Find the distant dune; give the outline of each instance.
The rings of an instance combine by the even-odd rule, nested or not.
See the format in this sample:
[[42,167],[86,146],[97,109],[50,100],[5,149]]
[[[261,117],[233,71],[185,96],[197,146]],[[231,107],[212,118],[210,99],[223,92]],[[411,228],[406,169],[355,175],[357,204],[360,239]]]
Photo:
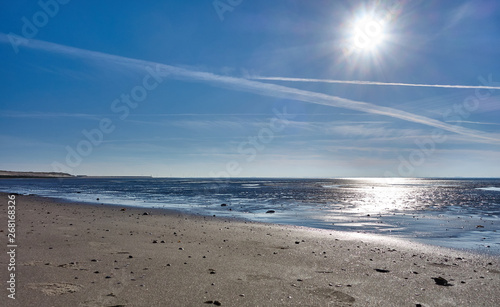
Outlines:
[[72,175],[67,173],[49,172],[26,172],[12,171],[8,171],[0,170],[0,178],[58,178],[75,177]]

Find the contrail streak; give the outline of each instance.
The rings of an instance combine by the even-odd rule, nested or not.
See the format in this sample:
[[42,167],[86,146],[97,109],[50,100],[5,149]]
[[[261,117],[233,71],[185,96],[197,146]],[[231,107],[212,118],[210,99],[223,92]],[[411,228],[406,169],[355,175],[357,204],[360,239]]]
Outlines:
[[421,87],[443,88],[464,89],[485,89],[500,90],[500,86],[486,86],[478,85],[480,86],[462,85],[452,85],[430,84],[422,84],[400,83],[395,83],[379,82],[369,81],[347,80],[316,79],[302,78],[275,77],[265,77],[253,76],[251,77],[247,77],[247,79],[256,80],[282,81],[291,82],[301,82],[324,83],[349,84],[364,85],[391,86]]
[[[500,144],[500,139],[494,135],[475,130],[449,124],[427,117],[388,107],[380,106],[370,103],[309,91],[273,84],[249,80],[244,78],[231,77],[174,66],[143,60],[130,58],[83,49],[37,40],[29,40],[29,43],[24,47],[36,50],[40,50],[51,53],[57,53],[67,56],[71,56],[88,60],[100,61],[104,65],[116,64],[144,72],[146,67],[154,67],[157,73],[170,78],[194,82],[207,83],[216,86],[247,92],[264,96],[275,97],[353,110],[362,112],[387,116],[442,129],[469,137],[471,141],[495,144]],[[8,43],[9,41],[6,35],[0,32],[0,42]]]

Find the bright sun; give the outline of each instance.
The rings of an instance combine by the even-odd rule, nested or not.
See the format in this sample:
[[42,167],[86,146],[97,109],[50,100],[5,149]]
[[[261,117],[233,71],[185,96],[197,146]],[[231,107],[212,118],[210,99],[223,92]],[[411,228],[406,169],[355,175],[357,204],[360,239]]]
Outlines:
[[385,26],[385,22],[380,18],[374,16],[366,15],[355,20],[352,24],[349,32],[350,42],[353,47],[359,51],[368,52],[374,52],[378,50],[386,39]]

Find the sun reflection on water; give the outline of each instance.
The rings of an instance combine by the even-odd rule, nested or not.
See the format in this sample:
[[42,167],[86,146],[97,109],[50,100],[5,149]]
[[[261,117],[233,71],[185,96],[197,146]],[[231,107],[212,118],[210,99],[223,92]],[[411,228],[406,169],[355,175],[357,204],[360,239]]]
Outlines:
[[411,210],[416,210],[418,207],[418,200],[416,188],[412,184],[411,179],[401,178],[362,178],[358,179],[350,179],[360,184],[342,187],[347,191],[354,196],[347,202],[343,201],[344,207],[343,211],[347,213],[370,214],[386,214],[392,212]]

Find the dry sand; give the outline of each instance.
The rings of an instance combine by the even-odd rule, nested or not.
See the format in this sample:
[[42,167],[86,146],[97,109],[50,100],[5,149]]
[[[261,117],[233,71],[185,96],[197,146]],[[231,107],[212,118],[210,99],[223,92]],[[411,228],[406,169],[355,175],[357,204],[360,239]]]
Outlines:
[[[416,244],[405,241],[355,234],[187,215],[157,210],[132,209],[109,206],[69,203],[33,196],[17,196],[16,300],[7,298],[7,247],[4,243],[0,264],[3,286],[1,306],[216,306],[371,306],[482,306],[500,306],[500,259]],[[7,228],[6,205],[8,195],[0,193],[2,215],[1,230],[6,236]],[[438,285],[433,278],[445,278],[451,286]]]

